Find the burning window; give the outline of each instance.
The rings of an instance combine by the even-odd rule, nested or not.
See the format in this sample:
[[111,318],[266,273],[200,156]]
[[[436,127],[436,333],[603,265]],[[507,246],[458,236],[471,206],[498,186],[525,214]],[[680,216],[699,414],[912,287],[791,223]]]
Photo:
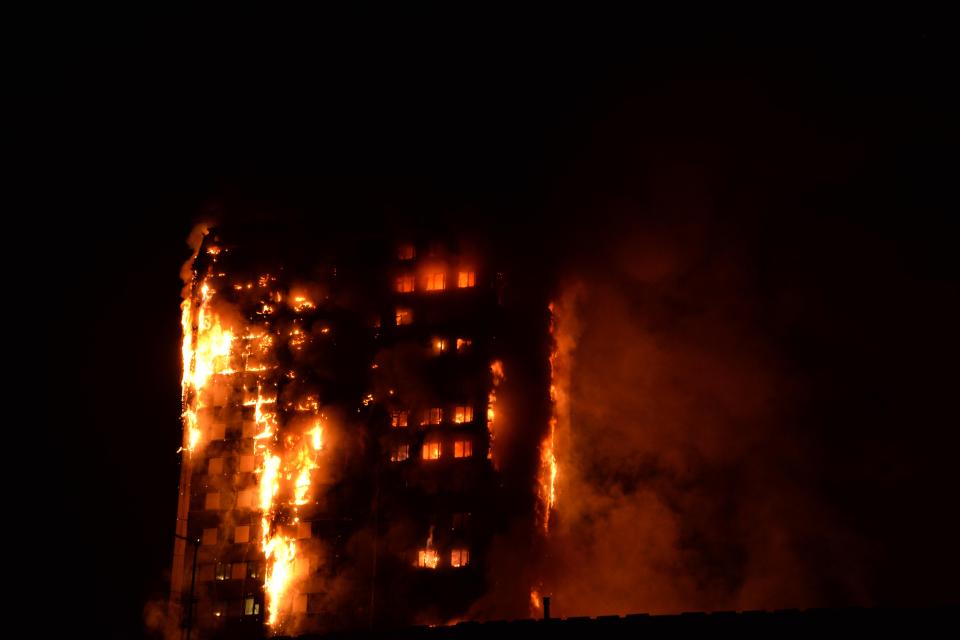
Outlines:
[[412,324],[413,319],[413,315],[412,310],[405,308],[397,308],[395,316],[395,322],[397,326],[408,325]]
[[468,405],[469,406],[456,406],[454,409],[454,422],[458,424],[473,422],[473,407]]
[[430,424],[437,425],[441,424],[442,420],[442,408],[436,407],[425,410],[421,424],[424,425]]
[[310,522],[302,521],[298,523],[296,539],[304,539],[312,537],[312,527]]
[[451,567],[462,567],[469,564],[470,554],[469,549],[455,549],[451,551]]
[[243,525],[237,526],[234,530],[234,543],[246,543],[249,541],[250,529],[249,525]]
[[260,604],[254,595],[248,595],[244,600],[244,605],[243,614],[246,616],[255,616],[260,614]]
[[440,442],[438,441],[424,443],[422,450],[422,458],[425,460],[435,460],[440,458],[441,451]]
[[437,566],[439,561],[439,557],[435,549],[422,549],[418,551],[418,558],[417,567],[435,569]]
[[201,540],[202,545],[209,546],[216,545],[218,541],[218,530],[215,526],[214,528],[207,528],[203,529]]
[[219,581],[227,580],[231,578],[232,572],[232,563],[228,563],[218,562],[216,568],[215,579]]
[[248,562],[247,565],[247,578],[254,579],[260,577],[261,573],[261,563],[255,562]]
[[205,503],[205,510],[220,510],[220,492],[214,492],[206,494]]
[[460,338],[456,338],[456,348],[457,352],[465,352],[470,348],[472,344],[472,340],[468,339]]
[[445,273],[441,272],[434,272],[427,275],[425,289],[428,291],[437,291],[445,289]]
[[464,288],[473,287],[475,284],[475,272],[471,270],[472,271],[459,271],[458,276],[458,288]]
[[454,444],[454,458],[472,457],[472,441],[468,440],[457,440]]
[[238,469],[241,472],[253,472],[255,468],[255,456],[251,454],[246,455],[241,455],[240,457]]
[[400,293],[409,293],[414,291],[415,287],[415,277],[412,275],[404,275],[396,278],[395,283],[395,290]]
[[208,462],[208,475],[219,475],[223,473],[223,457],[216,457],[214,458],[210,458]]
[[397,462],[407,460],[409,457],[409,444],[402,444],[400,445],[396,445],[391,448],[390,458],[391,462]]
[[403,244],[398,247],[397,251],[397,255],[399,260],[410,260],[414,259],[415,255],[415,249],[413,244]]
[[408,425],[409,412],[404,410],[396,410],[391,412],[391,427],[400,428],[409,426]]
[[448,341],[444,338],[438,338],[433,338],[432,345],[433,351],[435,354],[439,354],[443,353],[447,350],[448,346]]

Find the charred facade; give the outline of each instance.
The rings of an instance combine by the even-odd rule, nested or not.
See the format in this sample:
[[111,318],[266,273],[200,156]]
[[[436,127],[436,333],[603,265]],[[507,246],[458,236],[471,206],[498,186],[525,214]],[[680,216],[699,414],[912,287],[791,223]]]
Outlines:
[[274,246],[262,229],[220,227],[203,231],[185,275],[183,314],[184,344],[184,445],[171,592],[171,617],[196,636],[290,634],[346,629],[448,622],[462,618],[486,588],[483,569],[492,536],[509,513],[498,467],[496,393],[505,376],[497,339],[502,327],[501,278],[480,247],[435,234],[344,243],[341,238],[321,238],[297,250]]

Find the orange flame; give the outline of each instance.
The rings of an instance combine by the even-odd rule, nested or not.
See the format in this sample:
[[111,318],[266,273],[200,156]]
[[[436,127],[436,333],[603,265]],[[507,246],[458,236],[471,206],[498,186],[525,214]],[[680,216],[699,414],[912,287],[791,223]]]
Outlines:
[[496,389],[504,378],[503,364],[500,360],[496,360],[491,363],[490,367],[492,379],[490,391],[488,395],[487,420],[487,425],[489,437],[488,459],[494,460],[494,465],[496,468],[496,461],[494,457],[494,446],[495,440],[494,423],[496,415],[495,409],[496,399]]

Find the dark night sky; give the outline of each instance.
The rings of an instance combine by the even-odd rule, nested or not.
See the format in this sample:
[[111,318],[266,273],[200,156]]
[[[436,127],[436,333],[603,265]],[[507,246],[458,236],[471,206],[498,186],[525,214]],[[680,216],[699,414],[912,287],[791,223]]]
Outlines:
[[712,227],[743,250],[760,283],[759,302],[771,302],[789,282],[797,298],[781,303],[804,309],[804,321],[788,326],[771,318],[766,337],[780,346],[785,367],[810,382],[803,412],[837,431],[813,434],[826,486],[819,487],[848,526],[880,545],[882,564],[868,590],[878,604],[958,601],[957,572],[955,493],[957,325],[956,111],[949,40],[930,18],[864,37],[838,33],[759,41],[726,35],[638,45],[640,35],[565,32],[536,43],[513,32],[509,47],[491,32],[431,39],[372,31],[352,40],[325,28],[295,48],[275,32],[258,40],[250,30],[218,30],[216,43],[198,26],[184,43],[163,27],[101,38],[72,35],[62,53],[49,53],[50,83],[33,78],[41,95],[35,148],[43,149],[52,175],[37,198],[57,222],[59,310],[51,319],[53,364],[51,407],[66,486],[65,520],[75,524],[69,545],[85,549],[85,573],[94,575],[84,620],[116,637],[140,636],[144,601],[163,596],[176,507],[179,392],[179,267],[188,254],[185,240],[197,213],[233,198],[262,198],[332,216],[339,201],[369,201],[373,222],[391,210],[482,212],[491,230],[558,248],[558,271],[597,268],[606,247],[631,225],[682,226],[700,218],[689,211],[710,202]]

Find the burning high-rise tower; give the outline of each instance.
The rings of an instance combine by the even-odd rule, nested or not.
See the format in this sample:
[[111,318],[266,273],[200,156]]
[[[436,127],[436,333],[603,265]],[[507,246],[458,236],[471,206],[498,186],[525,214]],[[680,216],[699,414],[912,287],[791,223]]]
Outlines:
[[272,634],[417,623],[440,623],[461,617],[485,588],[484,563],[496,522],[506,517],[499,474],[497,391],[505,377],[496,340],[501,321],[499,277],[476,246],[434,236],[393,241],[371,240],[349,249],[327,237],[296,250],[273,244],[261,230],[225,227],[198,233],[194,256],[186,267],[183,306],[183,457],[171,593],[172,615],[196,636]]

